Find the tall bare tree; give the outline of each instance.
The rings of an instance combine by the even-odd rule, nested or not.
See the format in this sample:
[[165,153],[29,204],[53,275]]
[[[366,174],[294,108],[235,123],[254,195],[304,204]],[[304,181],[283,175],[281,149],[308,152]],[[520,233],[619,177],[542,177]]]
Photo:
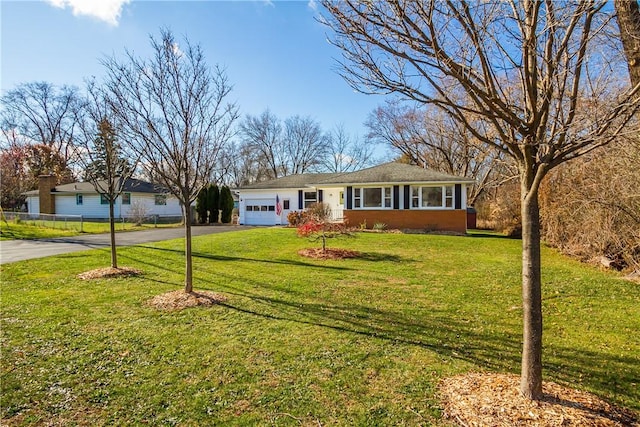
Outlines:
[[521,394],[532,399],[542,398],[542,300],[538,190],[542,179],[554,167],[609,143],[627,129],[634,114],[640,109],[639,86],[630,89],[613,70],[621,69],[621,56],[614,51],[602,52],[599,37],[604,37],[613,17],[606,7],[606,1],[556,2],[551,0],[494,2],[381,0],[371,2],[322,0],[325,10],[324,21],[336,32],[332,42],[343,52],[342,75],[357,90],[368,93],[395,92],[422,104],[431,104],[445,111],[480,141],[494,146],[517,164],[521,188],[522,240],[523,344],[521,374]]
[[81,101],[77,88],[69,86],[58,87],[48,82],[33,82],[21,84],[4,94],[1,99],[2,108],[0,123],[6,143],[7,135],[13,135],[17,133],[26,144],[43,144],[59,158],[63,160],[65,168],[72,163],[74,150],[73,145],[73,138],[79,116],[78,112],[82,108]]
[[300,174],[319,167],[329,150],[329,139],[322,130],[320,124],[310,117],[292,116],[283,121],[266,109],[259,117],[247,115],[240,125],[240,133],[245,151],[252,153],[251,157],[244,160],[254,160],[258,162],[258,171],[268,170],[269,174],[265,178],[270,179],[277,178],[293,174]]
[[284,167],[286,175],[295,174],[301,174],[316,168],[327,155],[329,150],[329,139],[324,133],[319,123],[309,117],[303,117],[296,115],[285,120],[284,145],[286,150]]
[[620,32],[620,36],[624,49],[632,85],[636,85],[640,83],[640,2],[637,0],[613,0]]
[[284,158],[285,152],[284,142],[282,137],[283,129],[280,119],[268,110],[266,110],[259,116],[255,116],[247,115],[240,125],[240,131],[245,147],[250,151],[257,154],[257,159],[263,169],[268,170],[270,174],[268,178],[276,178],[287,175],[284,166],[286,162]]
[[369,130],[368,138],[373,141],[388,145],[401,154],[413,164],[445,173],[472,178],[475,182],[467,196],[467,200],[470,205],[488,189],[505,180],[512,178],[512,173],[506,176],[502,173],[508,171],[504,163],[504,154],[493,146],[479,141],[466,129],[464,125],[440,109],[432,105],[427,105],[422,108],[395,100],[377,108],[371,113],[366,123]]
[[109,102],[102,88],[92,80],[87,83],[87,98],[84,102],[84,112],[78,123],[78,129],[76,141],[78,163],[84,167],[84,180],[90,182],[96,191],[108,200],[109,208],[110,236],[111,256],[111,268],[118,268],[115,232],[114,207],[117,199],[123,192],[127,181],[132,175],[137,165],[138,155],[125,150],[125,146],[120,142],[115,120],[115,115],[111,109]]
[[356,136],[349,135],[343,125],[339,124],[328,134],[329,142],[328,152],[322,163],[321,169],[329,172],[338,173],[355,171],[372,165],[374,157],[372,144],[367,144]]
[[232,135],[233,123],[238,118],[237,107],[227,101],[231,88],[225,72],[218,67],[211,69],[207,64],[200,46],[191,44],[187,39],[183,45],[179,45],[170,31],[161,29],[160,38],[150,37],[153,55],[147,59],[139,58],[127,50],[124,61],[114,57],[103,60],[107,73],[106,88],[112,108],[122,129],[122,140],[127,141],[131,149],[138,154],[142,165],[148,168],[179,201],[182,205],[185,231],[185,292],[193,292],[191,234],[191,206],[201,188],[208,182],[220,151]]

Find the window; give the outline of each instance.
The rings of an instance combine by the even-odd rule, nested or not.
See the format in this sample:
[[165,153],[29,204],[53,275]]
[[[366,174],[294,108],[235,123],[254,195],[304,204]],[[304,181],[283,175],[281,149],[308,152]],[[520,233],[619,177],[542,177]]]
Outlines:
[[251,205],[247,205],[246,207],[246,211],[248,212],[253,211],[253,206]]
[[442,207],[442,187],[422,187],[422,202],[421,207]]
[[269,205],[268,207],[268,211],[273,212],[275,211],[275,206],[273,205]]
[[83,195],[81,194],[76,194],[76,204],[79,205],[83,205]]
[[266,205],[262,205],[261,207],[260,205],[260,211],[266,212],[268,207]]
[[339,204],[344,205],[344,191],[340,191],[339,194]]
[[122,196],[122,205],[130,205],[131,203],[131,193],[123,193]]
[[289,199],[285,199],[284,201],[283,199],[283,210],[289,210],[290,208],[290,201]]
[[106,194],[100,194],[100,204],[102,205],[109,204],[109,200]]
[[453,186],[432,186],[428,187],[411,187],[411,208],[453,208],[454,195]]
[[306,190],[304,193],[304,208],[308,208],[311,205],[317,202],[317,196],[315,191],[307,192]]
[[155,195],[155,205],[165,205],[168,203],[166,202],[167,196],[163,194],[162,194],[158,195]]
[[392,187],[370,187],[368,188],[354,188],[354,208],[392,208]]
[[454,187],[448,186],[446,187],[445,188],[445,207],[450,208],[454,207],[453,206],[453,188]]

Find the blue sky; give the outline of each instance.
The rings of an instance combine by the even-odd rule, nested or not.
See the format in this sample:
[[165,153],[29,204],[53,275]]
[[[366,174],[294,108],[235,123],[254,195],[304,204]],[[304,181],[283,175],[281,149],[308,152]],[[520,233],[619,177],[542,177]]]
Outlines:
[[317,4],[313,1],[197,1],[85,0],[11,1],[1,0],[1,88],[3,92],[23,82],[46,81],[59,85],[66,84],[82,87],[84,78],[92,76],[101,77],[104,73],[99,59],[123,53],[126,48],[141,56],[149,56],[149,34],[158,35],[160,27],[168,27],[180,40],[186,35],[192,43],[200,43],[210,65],[219,64],[225,67],[234,89],[231,96],[238,102],[242,115],[256,115],[268,108],[282,119],[296,114],[314,117],[326,131],[342,123],[350,133],[364,137],[367,131],[363,124],[370,112],[384,101],[384,97],[357,93],[335,72],[340,52],[327,42],[328,29],[315,20]]

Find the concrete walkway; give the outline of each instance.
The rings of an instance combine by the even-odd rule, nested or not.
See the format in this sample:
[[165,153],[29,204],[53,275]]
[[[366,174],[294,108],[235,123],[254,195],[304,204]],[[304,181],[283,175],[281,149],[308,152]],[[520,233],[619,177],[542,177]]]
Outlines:
[[[0,264],[3,264],[25,260],[98,248],[110,247],[110,236],[108,232],[104,234],[93,234],[69,237],[31,240],[8,240],[0,241]],[[118,247],[134,245],[144,243],[167,240],[184,237],[184,228],[158,228],[149,230],[116,233],[116,243]],[[252,228],[248,226],[226,226],[192,226],[192,237],[196,236],[244,230]]]

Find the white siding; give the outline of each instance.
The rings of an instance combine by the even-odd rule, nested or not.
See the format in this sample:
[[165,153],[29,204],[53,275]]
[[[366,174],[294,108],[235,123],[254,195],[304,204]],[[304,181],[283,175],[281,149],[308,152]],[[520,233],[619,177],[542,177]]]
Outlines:
[[[298,211],[298,189],[286,189],[282,190],[239,190],[239,223],[247,225],[287,225],[287,215],[292,211]],[[247,216],[246,206],[254,204],[261,206],[257,201],[264,202],[269,201],[269,203],[275,206],[276,195],[277,195],[283,208],[281,215],[279,216],[274,212],[268,212],[258,215],[251,215]],[[289,200],[289,209],[284,209],[285,200]]]
[[339,188],[328,188],[318,187],[318,190],[323,190],[323,203],[328,205],[332,209],[344,209],[343,203],[340,203],[340,193],[346,194],[345,189],[341,187]]
[[[109,217],[109,204],[100,204],[100,197],[98,194],[82,193],[83,199],[82,205],[77,205],[76,193],[61,193],[55,195],[55,213],[61,215],[81,215],[85,218],[105,219]],[[147,193],[131,193],[131,205],[122,205],[121,201],[122,197],[118,197],[114,206],[114,217],[119,218],[129,216],[129,211],[135,203],[142,203],[147,211],[147,215],[172,216],[182,216],[182,211],[179,201],[174,197],[167,194],[166,205],[155,205],[155,195]],[[39,196],[30,196],[27,198],[28,210],[29,213],[39,213]]]
[[[288,225],[287,216],[291,211],[297,211],[304,210],[299,208],[298,191],[317,191],[313,188],[299,188],[301,189],[255,190],[240,190],[239,195],[240,199],[239,204],[239,223],[247,225]],[[340,202],[340,192],[345,190],[342,188],[332,187],[334,188],[317,188],[323,190],[323,203],[327,204],[337,213],[341,213],[344,207]],[[247,212],[247,205],[257,206],[268,205],[275,205],[276,195],[278,196],[283,207],[280,217],[274,212],[262,212],[255,214],[251,211]],[[286,199],[289,201],[289,209],[284,209]]]
[[31,214],[39,214],[40,209],[39,206],[39,197],[40,196],[37,195],[33,196],[28,196],[27,199],[27,212]]

